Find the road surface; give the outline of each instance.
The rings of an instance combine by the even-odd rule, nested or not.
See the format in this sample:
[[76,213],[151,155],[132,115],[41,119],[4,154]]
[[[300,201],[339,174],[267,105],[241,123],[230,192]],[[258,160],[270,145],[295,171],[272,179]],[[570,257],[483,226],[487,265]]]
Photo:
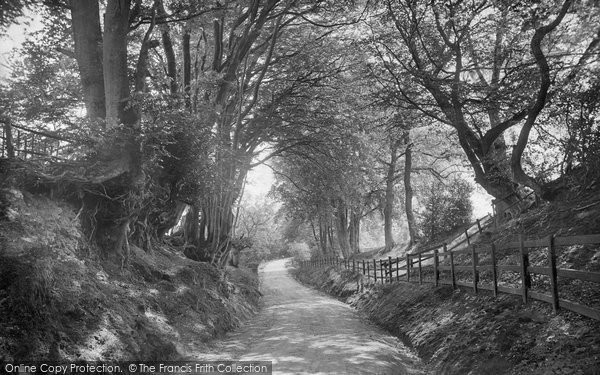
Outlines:
[[286,268],[286,260],[276,260],[264,265],[260,272],[264,306],[259,314],[238,330],[230,334],[216,344],[213,355],[203,358],[207,360],[224,360],[251,361],[260,360],[273,361],[273,374],[425,374],[420,360],[396,338],[389,335],[368,322],[347,305],[299,283],[290,276]]

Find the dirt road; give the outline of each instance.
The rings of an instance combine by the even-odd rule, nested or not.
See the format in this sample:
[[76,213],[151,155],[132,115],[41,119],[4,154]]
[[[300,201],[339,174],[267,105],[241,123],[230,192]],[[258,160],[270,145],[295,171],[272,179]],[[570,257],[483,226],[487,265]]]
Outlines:
[[244,326],[218,343],[212,356],[205,359],[262,360],[273,361],[274,374],[424,374],[420,361],[413,353],[398,340],[384,332],[360,317],[358,313],[347,305],[300,284],[288,274],[285,260],[277,260],[266,264],[260,271],[264,304],[262,311]]

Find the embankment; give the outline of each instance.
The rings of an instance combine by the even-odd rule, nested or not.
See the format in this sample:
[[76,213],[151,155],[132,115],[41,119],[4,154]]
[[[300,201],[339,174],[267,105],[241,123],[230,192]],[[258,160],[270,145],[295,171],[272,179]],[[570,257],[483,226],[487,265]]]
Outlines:
[[257,277],[253,272],[237,269],[219,270],[207,264],[186,259],[180,250],[157,244],[150,252],[131,245],[130,254],[121,254],[121,261],[107,260],[100,256],[101,252],[90,243],[81,229],[76,210],[69,204],[43,196],[7,188],[0,191],[0,361],[45,360],[59,361],[168,360],[200,357],[207,341],[239,325],[255,311],[259,298]]

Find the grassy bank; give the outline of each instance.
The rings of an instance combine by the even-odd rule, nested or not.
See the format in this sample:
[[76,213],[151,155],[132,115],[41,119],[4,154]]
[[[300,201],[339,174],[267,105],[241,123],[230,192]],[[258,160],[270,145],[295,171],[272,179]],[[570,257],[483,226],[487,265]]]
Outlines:
[[196,357],[202,354],[206,342],[237,326],[254,313],[259,299],[257,275],[249,271],[238,269],[219,270],[207,264],[188,260],[179,250],[163,245],[155,246],[151,253],[131,245],[129,254],[121,254],[118,261],[102,258],[84,235],[79,223],[77,212],[67,203],[12,189],[3,189],[0,201],[0,361],[33,360],[170,360]]

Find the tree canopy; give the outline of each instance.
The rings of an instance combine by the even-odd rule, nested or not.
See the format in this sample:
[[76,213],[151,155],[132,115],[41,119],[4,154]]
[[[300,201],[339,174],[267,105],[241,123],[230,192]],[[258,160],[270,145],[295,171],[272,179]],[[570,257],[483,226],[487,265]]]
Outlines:
[[[395,246],[392,223],[405,216],[411,242],[430,231],[421,218],[433,203],[434,191],[468,196],[468,189],[455,179],[472,177],[503,208],[531,190],[543,200],[559,199],[575,180],[598,178],[598,91],[600,6],[588,0],[497,2],[485,1],[391,1],[225,0],[200,2],[173,0],[61,0],[4,2],[0,7],[0,32],[20,18],[27,9],[43,19],[44,28],[30,36],[22,48],[0,97],[3,123],[52,137],[63,151],[59,156],[45,157],[40,145],[32,154],[43,160],[33,168],[44,183],[61,185],[70,197],[78,197],[87,229],[107,253],[119,254],[132,241],[150,248],[181,220],[187,256],[224,266],[236,242],[236,215],[248,171],[267,161],[278,177],[274,190],[289,218],[309,225],[322,255],[337,251],[347,257],[360,250],[360,221],[381,214],[387,248]],[[465,218],[469,209],[460,201],[445,206],[463,205],[459,216]]]

